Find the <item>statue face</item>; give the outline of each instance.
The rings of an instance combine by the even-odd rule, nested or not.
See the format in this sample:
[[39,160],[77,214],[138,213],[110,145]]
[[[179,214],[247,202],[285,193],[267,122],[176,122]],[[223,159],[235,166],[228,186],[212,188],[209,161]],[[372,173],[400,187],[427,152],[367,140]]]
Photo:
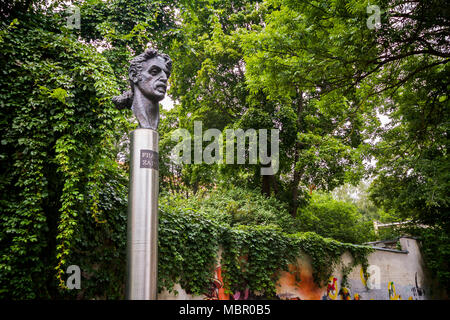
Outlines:
[[148,99],[159,102],[164,98],[166,91],[168,78],[170,74],[166,66],[165,60],[161,57],[157,56],[153,58],[144,62],[142,66],[142,71],[140,75],[140,80],[136,84],[139,89]]

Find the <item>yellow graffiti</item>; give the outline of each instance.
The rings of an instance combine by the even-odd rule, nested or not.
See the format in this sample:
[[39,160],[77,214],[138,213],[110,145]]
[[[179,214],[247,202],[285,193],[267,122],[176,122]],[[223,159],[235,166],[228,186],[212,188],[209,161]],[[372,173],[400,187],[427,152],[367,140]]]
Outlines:
[[360,271],[360,275],[362,283],[364,286],[367,286],[366,278],[364,274],[363,268],[361,267]]
[[393,284],[392,280],[390,283],[389,281],[388,287],[389,299],[392,300],[401,300],[401,296],[396,294],[394,282]]

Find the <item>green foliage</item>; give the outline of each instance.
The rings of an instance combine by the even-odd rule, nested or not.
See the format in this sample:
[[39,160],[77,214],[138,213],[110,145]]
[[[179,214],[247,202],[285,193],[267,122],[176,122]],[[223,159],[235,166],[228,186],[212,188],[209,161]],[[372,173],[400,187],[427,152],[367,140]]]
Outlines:
[[450,290],[450,273],[449,269],[450,253],[450,238],[448,230],[443,229],[442,227],[436,226],[437,227],[419,228],[421,227],[411,228],[408,231],[413,235],[418,236],[421,244],[421,251],[423,255],[424,262],[430,273],[433,279],[435,279],[439,285],[439,287],[445,289],[448,293]]
[[263,226],[276,226],[280,228],[285,232],[291,233],[297,231],[295,221],[290,216],[285,205],[273,197],[267,197],[262,196],[260,191],[231,186],[227,187],[223,186],[215,189],[208,192],[202,191],[195,195],[184,199],[178,196],[169,196],[170,201],[175,205],[180,207],[191,208],[196,211],[200,211],[211,219],[232,226],[244,225]]
[[312,259],[313,275],[314,281],[320,286],[325,285],[334,269],[337,265],[341,257],[344,252],[349,252],[353,259],[352,263],[350,265],[343,268],[343,280],[344,284],[347,276],[355,266],[360,265],[363,267],[364,273],[368,266],[367,257],[373,250],[371,247],[342,243],[333,239],[324,237],[312,232],[308,232],[304,233],[299,233],[288,236],[292,239],[294,246],[307,255]]
[[171,205],[163,200],[160,205],[159,230],[159,244],[158,286],[160,291],[165,287],[171,292],[174,284],[178,283],[189,293],[199,295],[206,292],[210,287],[216,262],[219,241],[222,230],[220,224],[193,210]]
[[387,227],[379,228],[378,233],[377,240],[393,240],[397,238],[408,234],[405,230],[404,228],[395,227],[393,226],[389,226],[391,227]]
[[371,198],[377,206],[394,213],[403,220],[412,220],[414,224],[428,226],[423,231],[423,249],[434,275],[442,275],[442,283],[448,290],[448,280],[449,266],[442,261],[446,258],[444,239],[448,239],[450,230],[449,201],[448,195],[450,162],[448,158],[449,102],[447,98],[449,89],[449,42],[444,38],[448,36],[448,31],[438,32],[448,24],[448,7],[442,0],[419,1],[400,14],[402,1],[380,1],[391,17],[396,17],[398,24],[386,25],[376,33],[387,59],[377,64],[380,66],[378,79],[372,82],[382,84],[380,94],[382,107],[380,111],[389,116],[390,122],[376,131],[379,141],[374,147],[373,153],[378,162],[374,171],[378,174],[370,189]]
[[[194,121],[202,121],[204,130],[215,128],[222,130],[226,128],[233,128],[236,121],[240,119],[249,107],[247,101],[248,91],[245,85],[245,71],[236,30],[240,26],[250,25],[260,20],[258,15],[253,15],[254,1],[231,0],[233,1],[187,1],[180,5],[185,9],[180,11],[180,27],[182,31],[177,34],[178,38],[171,42],[169,53],[175,62],[170,80],[170,95],[176,103],[174,108],[167,114],[167,124],[161,127],[161,139],[165,146],[170,145],[170,137],[173,131],[178,128],[186,129],[192,134]],[[216,165],[175,165],[168,159],[163,159],[162,167],[174,168],[170,171],[163,171],[164,178],[172,183],[169,187],[174,191],[178,191],[179,186],[177,182],[181,180],[187,188],[186,192],[196,193],[200,185],[209,186],[213,184],[231,180],[260,186],[260,178],[253,173],[259,170],[259,165],[247,166],[234,166],[228,165],[221,168]],[[269,129],[273,126],[270,122]],[[264,127],[260,125],[256,128]]]
[[[280,129],[280,170],[274,177],[262,177],[259,170],[261,165],[190,166],[175,166],[167,159],[163,166],[175,169],[164,173],[169,181],[180,180],[196,194],[199,185],[210,185],[224,182],[259,189],[266,195],[273,195],[288,204],[290,213],[295,216],[298,207],[307,202],[306,190],[312,186],[329,191],[347,181],[357,181],[362,175],[362,160],[367,152],[363,132],[367,125],[373,125],[374,121],[370,108],[358,107],[352,94],[342,95],[334,94],[330,100],[323,101],[317,89],[310,89],[312,83],[304,84],[297,80],[304,75],[317,75],[313,80],[321,79],[327,67],[320,64],[318,56],[313,62],[308,56],[297,58],[296,54],[304,43],[290,38],[293,30],[299,34],[310,35],[304,25],[295,24],[300,20],[280,14],[271,1],[228,1],[209,1],[204,7],[196,2],[181,13],[182,21],[180,38],[172,43],[170,54],[176,63],[172,74],[170,95],[178,103],[168,116],[169,123],[161,135],[167,146],[168,138],[175,128],[185,128],[191,132],[193,121],[203,121],[204,128],[276,129]],[[277,55],[278,49],[288,47],[286,55]],[[322,42],[331,46],[327,33]],[[287,7],[283,12],[291,11],[299,16],[295,10]],[[178,189],[177,184],[173,183],[169,188]],[[318,39],[312,38],[309,42],[313,43]],[[345,65],[348,74],[350,66]],[[322,30],[322,25],[316,28]]]
[[[449,86],[448,81],[449,67],[445,65],[422,74],[422,77],[408,83],[392,97],[392,103],[386,105],[391,111],[391,122],[384,130],[380,130],[382,139],[376,146],[375,153],[378,160],[377,167],[379,174],[371,188],[371,196],[375,204],[383,207],[387,210],[392,209],[399,213],[403,219],[413,219],[426,224],[435,224],[448,225],[449,219],[448,200],[449,178],[448,174],[450,165],[447,152],[448,138],[447,133],[449,128],[448,119],[448,100],[440,101],[440,97],[445,96]],[[421,86],[416,86],[415,82],[421,82]]]
[[[84,271],[125,258],[120,250],[124,242],[123,230],[118,226],[124,223],[126,184],[123,173],[117,168],[115,143],[119,137],[118,133],[128,127],[110,101],[111,97],[117,93],[117,83],[107,62],[94,48],[78,42],[76,38],[63,32],[51,31],[35,26],[39,21],[44,28],[54,19],[37,12],[32,18],[17,19],[8,25],[2,23],[0,33],[1,67],[3,74],[0,80],[1,145],[0,150],[0,207],[1,213],[0,252],[0,293],[2,297],[17,299],[48,298],[69,295],[68,291],[61,291],[65,286],[67,265],[78,264]],[[100,254],[83,259],[74,252],[78,250],[91,250],[101,244],[107,246],[115,247],[111,251],[105,250]],[[96,278],[97,292],[112,290],[112,282],[101,286]],[[104,275],[95,275],[104,281],[112,274],[118,274],[115,269],[104,270]],[[87,289],[93,285],[86,282]]]
[[350,203],[334,200],[331,196],[326,194],[314,193],[308,206],[300,210],[300,215],[298,219],[298,223],[300,231],[312,231],[322,236],[332,238],[343,242],[356,243],[362,243],[374,240],[375,237],[373,229],[373,225],[371,221],[364,221],[362,215],[358,212],[357,207]]
[[80,8],[81,16],[81,28],[72,30],[86,42],[95,43],[103,48],[102,54],[106,57],[115,74],[121,88],[124,89],[128,82],[124,80],[124,75],[128,75],[128,62],[135,55],[144,50],[149,43],[160,50],[166,50],[171,40],[176,38],[175,7],[178,1],[168,0],[120,0],[104,1],[100,0],[82,1],[76,0],[72,3]]
[[391,222],[391,220],[388,221],[388,216],[382,217],[385,213],[381,210],[370,200],[369,195],[368,189],[370,185],[370,181],[362,181],[357,185],[352,185],[348,183],[341,186],[332,191],[333,198],[340,201],[344,201],[352,204],[356,206],[358,210],[366,220],[376,220],[384,222]]
[[287,270],[288,263],[295,261],[297,250],[293,242],[284,234],[278,229],[272,226],[240,226],[229,228],[224,235],[222,240],[223,250],[221,264],[223,269],[224,285],[228,292],[233,294],[238,291],[242,292],[248,288],[253,294],[259,294],[269,298],[275,297],[275,286],[281,270]]

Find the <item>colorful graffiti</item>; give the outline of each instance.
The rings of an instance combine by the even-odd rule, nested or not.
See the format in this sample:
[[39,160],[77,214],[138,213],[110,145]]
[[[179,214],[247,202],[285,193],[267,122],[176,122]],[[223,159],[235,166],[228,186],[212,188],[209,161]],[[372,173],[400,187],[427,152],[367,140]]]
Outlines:
[[[317,300],[321,298],[323,300],[361,300],[360,292],[356,292],[352,295],[351,290],[347,287],[340,287],[338,278],[334,276],[330,277],[326,286],[326,291],[324,294],[324,288],[319,288],[312,279],[311,270],[304,266],[302,268],[298,265],[289,265],[289,272],[283,272],[277,285],[278,298],[284,300],[300,300],[304,299],[311,300]],[[236,292],[233,294],[227,294],[224,285],[221,266],[218,266],[215,271],[215,277],[212,279],[210,288],[204,299],[207,300],[245,300],[258,298],[252,294],[248,288],[241,292]],[[415,300],[424,299],[425,290],[418,285],[417,272],[415,278],[415,287],[401,287],[401,292],[405,293],[405,290],[411,290],[412,296],[408,296],[408,300]],[[387,290],[389,300],[402,300],[402,296],[397,293],[394,281],[388,282]],[[364,286],[367,284],[361,270],[361,281]]]
[[344,300],[351,300],[351,294],[350,289],[349,289],[345,287],[344,287],[339,290],[339,296],[341,296],[341,299]]
[[[338,279],[334,276],[330,277],[327,285],[327,290],[326,294],[323,295],[322,300],[337,300],[338,296],[342,300],[352,300],[352,296],[351,291],[349,288],[345,287],[338,288]],[[361,300],[360,294],[356,293],[355,293],[353,297],[353,300]]]
[[[318,286],[314,280],[311,262],[307,256],[299,256],[295,263],[290,264],[287,271],[281,271],[276,286],[277,298],[284,300],[361,300],[371,299],[375,300],[382,299],[399,300],[403,299],[416,300],[426,300],[424,289],[419,286],[427,283],[425,278],[421,279],[421,268],[418,272],[405,274],[401,277],[383,278],[387,275],[396,275],[401,273],[402,269],[393,264],[387,264],[379,256],[386,254],[382,252],[377,252],[377,257],[367,269],[366,274],[361,267],[348,274],[345,286],[340,280],[339,272],[330,277],[324,286]],[[215,269],[215,275],[211,282],[210,289],[204,298],[208,300],[237,300],[260,299],[260,295],[252,293],[248,288],[239,292],[231,292],[225,288],[220,265]],[[407,255],[396,256],[396,262]],[[410,281],[405,281],[408,277]]]
[[326,300],[336,300],[338,295],[337,284],[337,278],[333,277],[330,277],[327,286],[327,293],[326,295],[328,299]]
[[[280,278],[277,286],[278,290],[277,298],[284,300],[300,300],[304,299],[313,300],[320,299],[320,295],[324,288],[319,288],[313,281],[311,273],[308,268],[301,268],[297,265],[289,265],[289,272],[284,272]],[[210,290],[205,296],[204,300],[246,300],[256,298],[250,292],[248,288],[241,292],[236,292],[232,294],[225,293],[221,267],[219,265],[216,269],[215,276],[212,280]],[[326,286],[326,292],[321,296],[322,300],[361,300],[361,295],[357,292],[353,294],[349,288],[345,287],[340,287],[339,282],[337,277],[331,276]],[[416,273],[415,282],[415,287],[410,287],[413,294],[407,300],[416,300],[421,299],[425,295],[425,290],[419,287]],[[397,294],[394,282],[390,281],[388,284],[388,296],[390,300],[402,300],[401,294]],[[361,270],[361,283],[366,286],[365,278]]]
[[360,269],[360,276],[362,284],[366,287],[367,287],[367,283],[366,274],[365,276],[364,271],[362,267]]

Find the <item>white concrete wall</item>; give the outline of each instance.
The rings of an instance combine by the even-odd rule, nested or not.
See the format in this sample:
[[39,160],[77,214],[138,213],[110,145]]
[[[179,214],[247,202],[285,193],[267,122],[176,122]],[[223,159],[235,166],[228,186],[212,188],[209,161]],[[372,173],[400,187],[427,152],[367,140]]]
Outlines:
[[[367,282],[368,289],[364,284],[364,281],[361,276],[361,268],[357,267],[351,272],[348,278],[349,288],[353,293],[358,293],[362,301],[371,299],[378,300],[385,300],[389,299],[396,300],[403,299],[421,300],[426,299],[429,290],[424,269],[423,261],[417,241],[412,238],[401,238],[400,243],[403,251],[377,249],[368,257],[370,277]],[[344,256],[343,261],[349,261],[350,256]]]

